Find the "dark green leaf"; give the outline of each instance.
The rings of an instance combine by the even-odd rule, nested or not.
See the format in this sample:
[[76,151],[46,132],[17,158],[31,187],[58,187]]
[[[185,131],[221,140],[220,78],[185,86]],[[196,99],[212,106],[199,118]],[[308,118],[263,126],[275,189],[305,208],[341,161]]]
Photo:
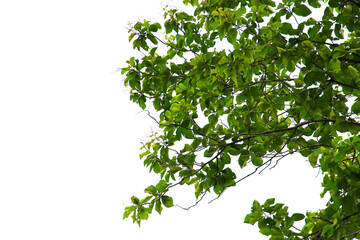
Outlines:
[[252,163],[256,166],[261,166],[263,163],[263,161],[261,157],[251,157],[251,159]]
[[171,197],[167,196],[163,196],[161,197],[162,203],[163,203],[165,207],[169,208],[173,206],[173,199]]
[[[290,158],[299,153],[324,175],[322,196],[329,202],[318,211],[290,215],[286,206],[270,198],[262,205],[254,201],[251,214],[246,215],[245,222],[258,225],[260,232],[270,239],[299,239],[318,238],[331,239],[356,238],[360,225],[358,220],[359,200],[360,103],[360,81],[359,8],[354,1],[329,0],[287,1],[259,0],[242,1],[214,0],[209,1],[185,0],[184,3],[191,4],[194,11],[165,9],[165,24],[146,22],[136,23],[129,33],[134,49],[140,51],[127,61],[121,72],[125,74],[124,85],[129,88],[130,99],[151,115],[159,129],[149,136],[143,144],[140,157],[148,168],[159,176],[160,182],[145,189],[147,195],[141,201],[136,197],[131,198],[132,206],[125,208],[124,218],[131,216],[134,222],[139,223],[148,218],[154,207],[161,214],[163,205],[169,207],[173,206],[172,198],[164,195],[173,190],[172,186],[194,185],[197,200],[207,192],[213,191],[219,195],[245,178],[256,178],[258,174],[247,174],[277,167],[283,158]],[[310,17],[314,8],[320,8],[324,11],[313,12],[314,16]],[[240,166],[231,162],[235,155]],[[161,26],[165,27],[165,33],[160,33]],[[306,174],[299,181],[306,182]],[[296,226],[300,231],[293,228],[294,221]],[[171,178],[175,183],[168,183]],[[264,162],[271,164],[264,166]]]
[[131,198],[132,203],[136,205],[140,204],[140,201],[137,197],[133,196]]
[[293,8],[293,12],[297,15],[300,16],[305,17],[311,14],[311,10],[306,6],[302,4],[301,4],[297,5],[297,6]]
[[356,212],[358,212],[357,204],[357,200],[356,200],[352,197],[349,195],[347,195],[341,200],[343,209],[347,215],[350,215]]
[[302,214],[300,213],[294,213],[291,218],[295,221],[300,221],[306,217]]
[[357,99],[351,107],[351,112],[355,114],[360,114],[360,101]]

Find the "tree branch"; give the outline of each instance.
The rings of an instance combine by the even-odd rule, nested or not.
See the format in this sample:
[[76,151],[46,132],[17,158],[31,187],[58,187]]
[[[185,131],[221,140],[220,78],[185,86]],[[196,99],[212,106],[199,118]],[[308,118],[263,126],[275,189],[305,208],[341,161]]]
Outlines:
[[[360,8],[360,3],[359,3],[354,0],[349,0],[350,2],[354,4],[358,7]],[[345,0],[345,2],[349,2],[347,1]]]
[[[255,137],[269,135],[269,134],[281,132],[295,130],[302,126],[307,125],[312,123],[321,122],[336,122],[336,120],[334,119],[322,118],[324,119],[316,119],[308,121],[303,122],[298,124],[293,127],[285,128],[281,129],[277,129],[260,133],[252,134],[249,136],[227,144],[226,146],[228,146],[244,141]],[[355,124],[360,126],[360,123]],[[243,135],[245,135],[244,133]]]
[[341,57],[337,59],[339,59],[340,60],[354,63],[360,63],[360,60],[349,59]]
[[186,208],[184,207],[178,206],[180,205],[174,205],[182,209],[187,211],[194,207],[201,201],[202,201],[202,200],[206,194],[208,192],[204,191],[206,192],[203,192],[201,198],[198,200],[192,205]]
[[327,81],[329,82],[336,83],[336,84],[347,87],[358,90],[360,90],[360,88],[356,86],[351,85],[344,83],[340,82],[336,80],[331,76],[330,75],[330,80]]

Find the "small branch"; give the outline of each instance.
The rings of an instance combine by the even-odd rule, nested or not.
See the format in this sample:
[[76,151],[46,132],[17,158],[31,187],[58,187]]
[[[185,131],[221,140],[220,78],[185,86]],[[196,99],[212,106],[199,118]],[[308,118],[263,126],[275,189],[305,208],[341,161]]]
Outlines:
[[288,153],[282,156],[278,159],[276,161],[274,165],[270,168],[268,169],[271,170],[277,166],[278,162],[287,156],[291,154],[292,153]]
[[180,49],[174,46],[173,46],[170,44],[163,41],[159,38],[157,36],[153,35],[155,38],[163,44],[178,51],[183,52],[192,52],[195,56],[199,56],[200,55],[191,49],[185,49],[187,48]]
[[216,200],[220,198],[224,192],[229,188],[227,186],[217,197],[208,202],[208,204],[209,204]]
[[348,87],[353,89],[360,90],[360,88],[356,86],[351,85],[344,83],[340,82],[336,80],[331,76],[330,75],[330,80],[328,80],[328,82],[332,82],[342,86]]
[[349,59],[341,57],[337,59],[339,59],[340,60],[354,63],[360,63],[360,61],[359,60]]
[[[308,121],[302,122],[292,127],[280,129],[276,129],[271,131],[268,131],[260,133],[252,134],[249,136],[238,140],[227,144],[226,146],[229,146],[255,137],[269,135],[273,133],[295,130],[300,127],[306,125],[308,125],[312,123],[321,122],[336,122],[336,120],[334,119],[325,118],[321,119],[316,119]],[[355,125],[359,125],[360,127],[360,123],[354,122]],[[353,122],[348,122],[351,123]],[[345,122],[347,122],[346,120]]]
[[280,79],[271,80],[267,80],[257,81],[249,84],[241,88],[242,89],[248,88],[255,85],[265,83],[280,82],[293,81],[296,79],[282,79],[278,78]]
[[152,119],[159,125],[161,124],[159,122],[155,117],[151,116],[151,115],[149,110],[144,110],[138,113],[144,112],[147,112],[147,115]]
[[343,239],[353,235],[360,234],[360,230],[343,236],[340,238]]
[[[175,79],[185,79],[193,77],[191,76],[193,75],[185,76],[187,75],[183,76],[177,76],[169,74],[170,75],[166,75],[158,73],[157,72],[156,77],[174,78]],[[155,76],[148,73],[135,69],[131,69],[133,70],[148,77],[153,77]],[[155,69],[154,69],[155,71],[157,70]]]
[[270,159],[268,160],[261,165],[257,167],[256,167],[254,171],[248,174],[240,179],[236,181],[236,184],[251,176],[257,172],[260,168],[267,164],[271,163],[271,160],[273,159]]
[[340,45],[338,44],[330,43],[318,41],[310,40],[312,43],[325,44],[326,45],[335,46],[336,47]]
[[303,231],[299,229],[293,225],[291,227],[295,229],[301,233]]
[[225,147],[219,151],[218,152],[215,157],[212,158],[202,166],[198,169],[196,170],[191,174],[190,175],[183,178],[178,182],[169,186],[168,189],[176,186],[180,184],[186,179],[195,175],[199,172],[207,165],[211,162],[218,158],[225,149],[227,147]]
[[350,2],[354,4],[358,7],[360,8],[360,3],[359,3],[354,0],[349,0]]
[[179,155],[180,154],[177,150],[167,147],[168,149],[174,152]]
[[[283,152],[282,151],[292,139],[294,136],[296,132],[297,128],[295,129],[294,129],[291,135],[286,141],[280,150],[281,151],[276,152],[275,155],[270,158],[270,163],[279,153]],[[270,170],[274,168],[282,158],[283,158],[287,155],[282,156],[280,159],[279,158],[276,162],[274,166],[270,168]]]
[[185,208],[186,207],[182,207],[178,205],[174,205],[176,206],[182,209],[182,210],[186,210],[187,211],[194,207],[201,201],[202,201],[202,200],[206,194],[207,193],[205,190],[204,194],[203,192],[201,198],[194,203],[194,204],[189,207]]

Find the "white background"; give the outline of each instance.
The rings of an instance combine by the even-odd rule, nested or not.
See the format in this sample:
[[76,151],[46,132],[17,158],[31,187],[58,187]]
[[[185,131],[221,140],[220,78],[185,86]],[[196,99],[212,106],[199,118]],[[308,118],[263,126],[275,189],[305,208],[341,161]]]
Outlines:
[[[290,156],[284,160],[274,169],[248,179],[235,188],[228,191],[219,199],[208,205],[213,196],[206,198],[203,203],[187,212],[178,208],[165,209],[160,217],[155,211],[140,228],[129,219],[122,220],[123,208],[129,204],[131,195],[142,195],[144,187],[157,182],[157,176],[148,173],[138,158],[140,141],[150,134],[152,122],[136,105],[130,102],[128,92],[122,85],[123,78],[117,69],[124,66],[127,59],[135,54],[128,42],[127,23],[145,19],[161,20],[164,0],[102,1],[1,1],[0,6],[0,240],[35,239],[39,240],[58,239],[154,239],[262,239],[257,227],[242,223],[245,216],[249,211],[254,198],[262,202],[269,197],[276,197],[277,202],[285,202],[289,207],[290,212],[316,210],[326,201],[319,198],[321,176],[304,159]],[[192,189],[186,189],[186,193],[174,193],[174,203],[187,207],[194,203]],[[182,1],[174,1],[174,6]],[[240,170],[238,177],[243,176]]]

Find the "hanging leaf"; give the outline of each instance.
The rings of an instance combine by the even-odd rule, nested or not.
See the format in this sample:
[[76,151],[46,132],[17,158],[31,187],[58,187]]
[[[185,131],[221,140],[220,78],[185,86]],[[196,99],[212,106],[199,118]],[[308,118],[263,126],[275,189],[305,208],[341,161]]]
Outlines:
[[293,12],[297,15],[300,16],[305,17],[311,14],[312,13],[310,9],[306,6],[302,4],[301,4],[297,5],[297,6],[293,8]]

